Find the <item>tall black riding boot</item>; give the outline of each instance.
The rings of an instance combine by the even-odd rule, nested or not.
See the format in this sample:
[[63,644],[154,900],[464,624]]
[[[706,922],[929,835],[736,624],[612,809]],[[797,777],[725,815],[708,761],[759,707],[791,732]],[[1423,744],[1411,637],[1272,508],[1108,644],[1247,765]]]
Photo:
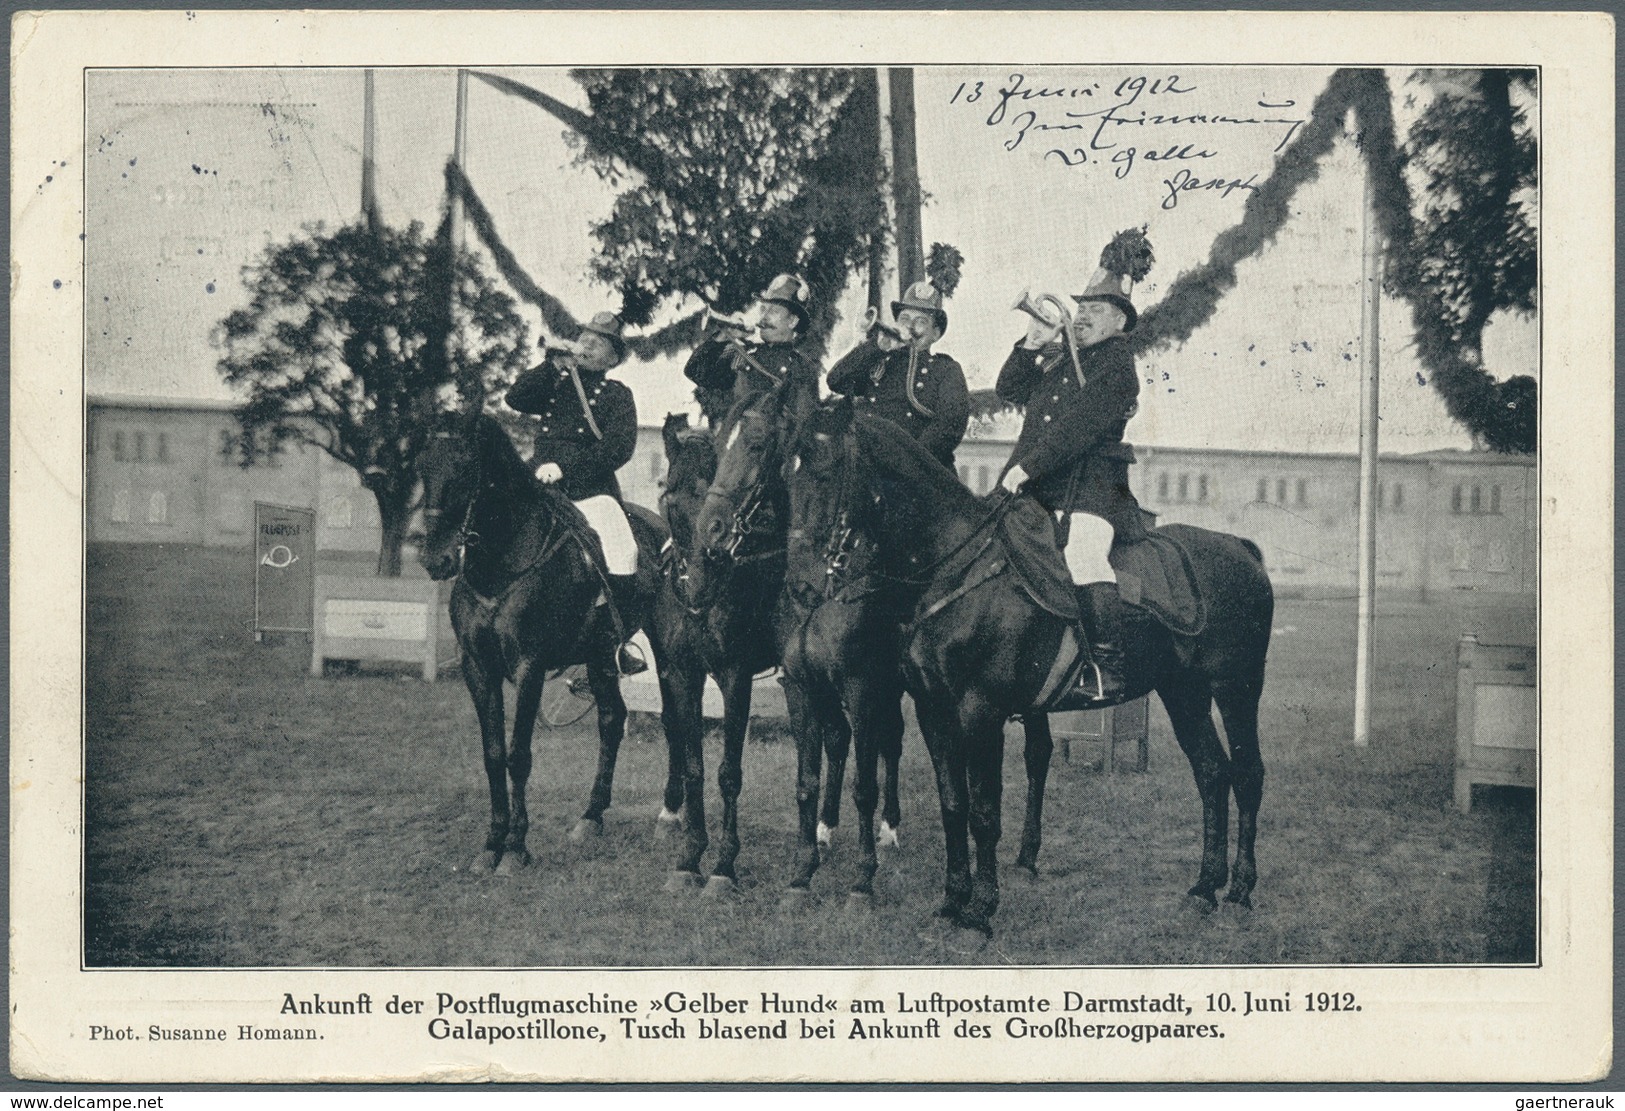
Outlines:
[[617,637],[620,642],[617,652],[617,669],[622,676],[631,676],[647,671],[648,665],[639,649],[629,641],[631,631],[626,628],[624,616],[629,610],[637,589],[637,578],[635,573],[630,575],[609,574],[608,578],[612,596],[608,600]]
[[1098,582],[1086,585],[1080,592],[1086,604],[1085,616],[1090,636],[1090,652],[1100,678],[1099,701],[1110,702],[1122,699],[1125,689],[1123,655],[1123,624],[1119,594],[1115,582]]

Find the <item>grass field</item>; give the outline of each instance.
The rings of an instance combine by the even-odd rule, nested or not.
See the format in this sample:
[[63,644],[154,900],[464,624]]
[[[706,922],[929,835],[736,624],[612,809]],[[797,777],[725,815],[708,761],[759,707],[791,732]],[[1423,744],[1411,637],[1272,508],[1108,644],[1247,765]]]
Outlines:
[[[778,909],[794,846],[794,748],[781,728],[757,727],[745,755],[739,895],[722,903],[662,890],[676,848],[653,837],[666,760],[656,721],[640,714],[623,749],[604,837],[576,847],[564,836],[584,805],[596,754],[594,719],[539,734],[530,793],[534,866],[513,878],[470,873],[489,816],[473,711],[459,678],[430,684],[381,669],[341,679],[310,679],[304,638],[266,645],[252,641],[250,560],[239,552],[105,545],[88,553],[85,955],[91,966],[384,966],[1476,963],[1534,960],[1536,854],[1533,792],[1481,788],[1471,815],[1452,807],[1456,638],[1471,629],[1488,641],[1533,643],[1532,604],[1467,598],[1380,604],[1374,732],[1369,748],[1352,748],[1353,601],[1280,601],[1260,724],[1267,777],[1259,830],[1256,909],[1193,914],[1182,900],[1199,864],[1200,803],[1160,707],[1152,707],[1150,771],[1107,776],[1057,757],[1049,782],[1040,879],[1024,880],[1012,868],[1025,789],[1018,730],[1007,747],[1001,907],[992,944],[973,950],[930,920],[941,894],[942,848],[934,782],[917,732],[904,739],[902,850],[883,857],[873,912],[853,915],[843,908],[856,852],[846,827],[804,913]],[[717,744],[707,750],[712,795]]]

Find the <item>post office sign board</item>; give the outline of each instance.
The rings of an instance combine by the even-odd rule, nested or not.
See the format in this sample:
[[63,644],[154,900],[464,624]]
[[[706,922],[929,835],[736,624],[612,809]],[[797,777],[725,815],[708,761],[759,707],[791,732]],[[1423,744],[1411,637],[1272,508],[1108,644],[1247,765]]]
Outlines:
[[315,510],[256,502],[254,535],[255,631],[312,632],[315,568]]

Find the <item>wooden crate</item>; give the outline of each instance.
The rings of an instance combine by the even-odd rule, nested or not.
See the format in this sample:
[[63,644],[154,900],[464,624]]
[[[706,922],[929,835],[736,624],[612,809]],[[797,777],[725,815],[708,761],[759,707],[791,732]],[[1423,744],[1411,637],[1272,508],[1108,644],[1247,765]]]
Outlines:
[[1148,765],[1148,729],[1149,717],[1147,699],[1143,698],[1101,710],[1069,711],[1050,715],[1051,732],[1064,762],[1071,762],[1077,749],[1080,763],[1093,770],[1144,772]]
[[318,574],[315,580],[315,611],[311,675],[321,677],[326,659],[373,660],[421,663],[424,681],[434,682],[437,668],[437,634],[440,605],[438,584],[428,579],[372,577]]
[[1484,644],[1473,634],[1464,634],[1458,644],[1457,745],[1454,791],[1456,804],[1464,813],[1470,810],[1473,784],[1535,787],[1538,755],[1537,672],[1536,652],[1534,647]]

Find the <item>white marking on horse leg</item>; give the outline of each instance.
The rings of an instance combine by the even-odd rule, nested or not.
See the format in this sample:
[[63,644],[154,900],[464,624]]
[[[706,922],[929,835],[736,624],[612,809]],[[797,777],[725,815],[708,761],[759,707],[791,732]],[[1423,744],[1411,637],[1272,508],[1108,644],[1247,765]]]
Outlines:
[[679,814],[670,810],[663,805],[657,818],[657,822],[663,825],[673,825],[679,823],[681,819]]
[[829,846],[832,842],[834,831],[833,827],[828,826],[825,822],[821,821],[818,824],[816,837],[818,846]]
[[883,819],[879,827],[877,842],[879,847],[895,849],[899,847],[898,831]]

